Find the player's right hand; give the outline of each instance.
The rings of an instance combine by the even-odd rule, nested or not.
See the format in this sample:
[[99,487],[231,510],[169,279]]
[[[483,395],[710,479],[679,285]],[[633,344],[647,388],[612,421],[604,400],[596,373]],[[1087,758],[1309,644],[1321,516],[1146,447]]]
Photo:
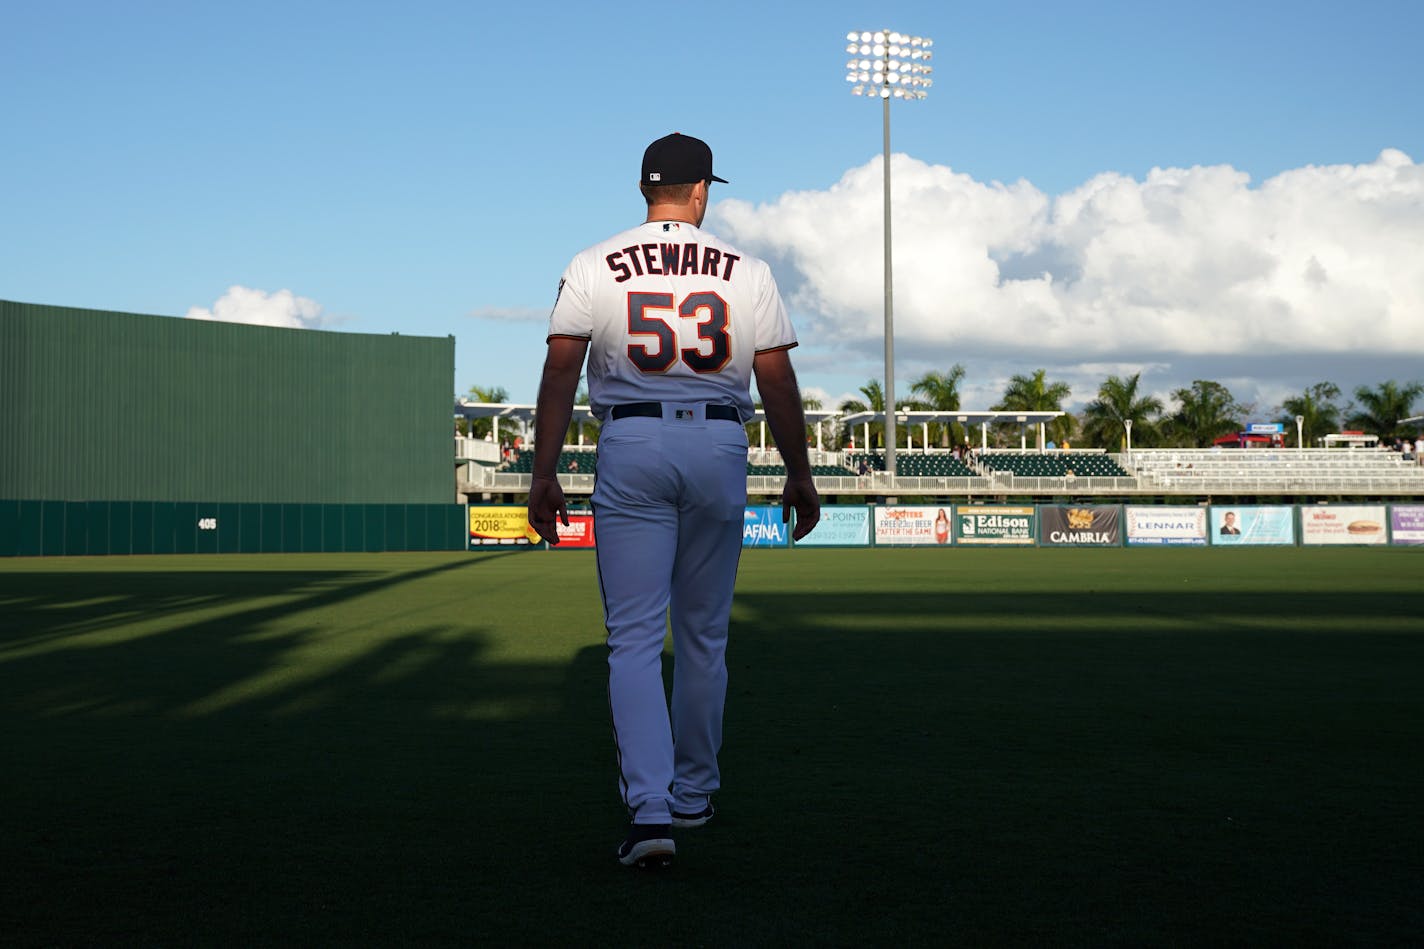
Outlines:
[[555,518],[566,527],[570,524],[562,489],[556,478],[543,478],[535,477],[531,483],[528,504],[528,522],[541,538],[552,546],[557,546],[559,542]]
[[819,520],[820,512],[820,498],[813,480],[808,478],[803,480],[788,480],[783,491],[783,524],[790,521],[790,512],[794,509],[796,513],[796,525],[792,534],[793,540],[801,540],[814,529]]

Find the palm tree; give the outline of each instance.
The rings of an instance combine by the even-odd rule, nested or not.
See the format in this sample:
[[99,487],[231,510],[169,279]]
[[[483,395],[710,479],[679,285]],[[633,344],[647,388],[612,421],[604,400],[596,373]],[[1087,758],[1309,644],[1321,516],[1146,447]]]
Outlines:
[[[468,397],[471,401],[483,403],[503,403],[508,401],[509,397],[508,391],[502,386],[485,387],[478,385],[472,385],[469,390]],[[469,436],[475,438],[482,438],[492,432],[492,420],[487,418],[469,420]],[[502,429],[501,434],[501,441],[513,439],[514,432],[510,431],[507,439]]]
[[1405,427],[1398,424],[1400,420],[1414,415],[1413,404],[1424,391],[1424,383],[1416,382],[1401,385],[1390,379],[1373,389],[1363,386],[1356,388],[1354,394],[1361,407],[1347,419],[1348,426],[1378,435],[1382,439],[1405,435]]
[[1099,388],[1097,398],[1085,406],[1083,433],[1091,445],[1111,450],[1125,444],[1125,422],[1130,420],[1138,443],[1145,446],[1157,444],[1161,438],[1158,422],[1164,409],[1162,401],[1155,396],[1139,394],[1140,372],[1129,377],[1109,376]]
[[1180,406],[1164,423],[1164,435],[1175,444],[1187,447],[1207,447],[1219,436],[1240,430],[1243,407],[1236,401],[1227,388],[1218,382],[1207,380],[1194,380],[1191,387],[1176,389],[1171,396]]
[[[865,400],[851,398],[842,401],[838,410],[844,414],[853,414],[865,412],[883,413],[885,407],[883,387],[879,380],[873,378],[859,388]],[[883,448],[883,436],[884,426],[882,422],[871,422],[870,427],[871,446],[861,445],[862,450],[878,445]],[[854,440],[854,433],[846,426],[852,442]]]
[[[747,433],[749,445],[760,445],[760,425],[765,423],[754,422],[744,426]],[[821,399],[803,392],[801,398],[803,410],[819,410],[822,406]],[[815,444],[816,428],[814,424],[807,422],[805,436],[808,444]],[[764,407],[764,402],[758,398],[753,401],[753,408],[761,411]],[[833,442],[836,433],[831,432]],[[774,435],[771,441],[774,445]]]
[[[565,444],[577,444],[581,433],[586,443],[596,442],[600,429],[599,425],[594,419],[582,422],[573,422],[565,438]],[[575,396],[574,406],[587,406],[589,397],[587,387],[581,384]]]
[[1300,433],[1306,446],[1313,443],[1322,436],[1339,430],[1342,409],[1333,401],[1341,396],[1341,390],[1331,382],[1325,381],[1310,386],[1299,396],[1283,400],[1281,407],[1282,414],[1280,420],[1289,431],[1298,416],[1302,418]]
[[[911,392],[922,397],[920,402],[927,410],[943,412],[955,412],[961,408],[959,385],[967,372],[962,364],[955,364],[948,372],[930,371],[911,384]],[[942,448],[948,448],[953,444],[957,444],[964,436],[956,423],[942,424],[936,423],[931,427],[932,434],[937,428]]]
[[[996,411],[1045,412],[1062,411],[1062,403],[1071,393],[1070,384],[1061,381],[1049,382],[1046,378],[1046,369],[1037,369],[1030,375],[1015,375],[1011,377],[999,404],[992,407]],[[1074,422],[1071,416],[1065,414],[1048,423],[1046,430],[1050,438],[1059,442],[1071,436]]]

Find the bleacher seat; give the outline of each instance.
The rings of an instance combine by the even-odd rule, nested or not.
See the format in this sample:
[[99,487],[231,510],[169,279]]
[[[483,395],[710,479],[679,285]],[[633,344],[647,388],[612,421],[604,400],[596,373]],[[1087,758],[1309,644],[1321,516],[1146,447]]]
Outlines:
[[[565,447],[562,452],[558,464],[557,473],[564,474],[590,475],[595,473],[597,461],[597,454],[595,450],[587,448],[582,449]],[[522,452],[502,469],[504,472],[519,474],[533,472],[534,451],[527,450]]]
[[1075,477],[1132,477],[1108,455],[1099,453],[1079,452],[1021,453],[991,453],[983,455],[984,464],[989,468],[1010,473],[1017,477],[1064,478],[1071,471]]

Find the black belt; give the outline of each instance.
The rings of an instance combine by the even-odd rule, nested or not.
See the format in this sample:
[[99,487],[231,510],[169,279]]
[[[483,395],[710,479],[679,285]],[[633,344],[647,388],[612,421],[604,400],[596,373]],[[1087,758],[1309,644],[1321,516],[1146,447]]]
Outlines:
[[[630,417],[664,417],[663,405],[657,401],[616,405],[610,409],[611,417],[615,420]],[[732,406],[717,404],[706,404],[705,409],[706,418],[740,423],[741,419],[738,410]]]

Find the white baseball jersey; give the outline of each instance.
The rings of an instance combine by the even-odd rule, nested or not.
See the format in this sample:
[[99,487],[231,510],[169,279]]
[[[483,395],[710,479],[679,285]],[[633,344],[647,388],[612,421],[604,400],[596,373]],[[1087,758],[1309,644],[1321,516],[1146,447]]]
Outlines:
[[612,405],[651,401],[735,404],[745,422],[754,414],[749,390],[755,353],[795,347],[797,340],[767,263],[745,254],[688,222],[652,221],[623,232],[577,254],[565,272],[550,320],[549,337],[589,339],[588,368],[589,408],[601,420]]

